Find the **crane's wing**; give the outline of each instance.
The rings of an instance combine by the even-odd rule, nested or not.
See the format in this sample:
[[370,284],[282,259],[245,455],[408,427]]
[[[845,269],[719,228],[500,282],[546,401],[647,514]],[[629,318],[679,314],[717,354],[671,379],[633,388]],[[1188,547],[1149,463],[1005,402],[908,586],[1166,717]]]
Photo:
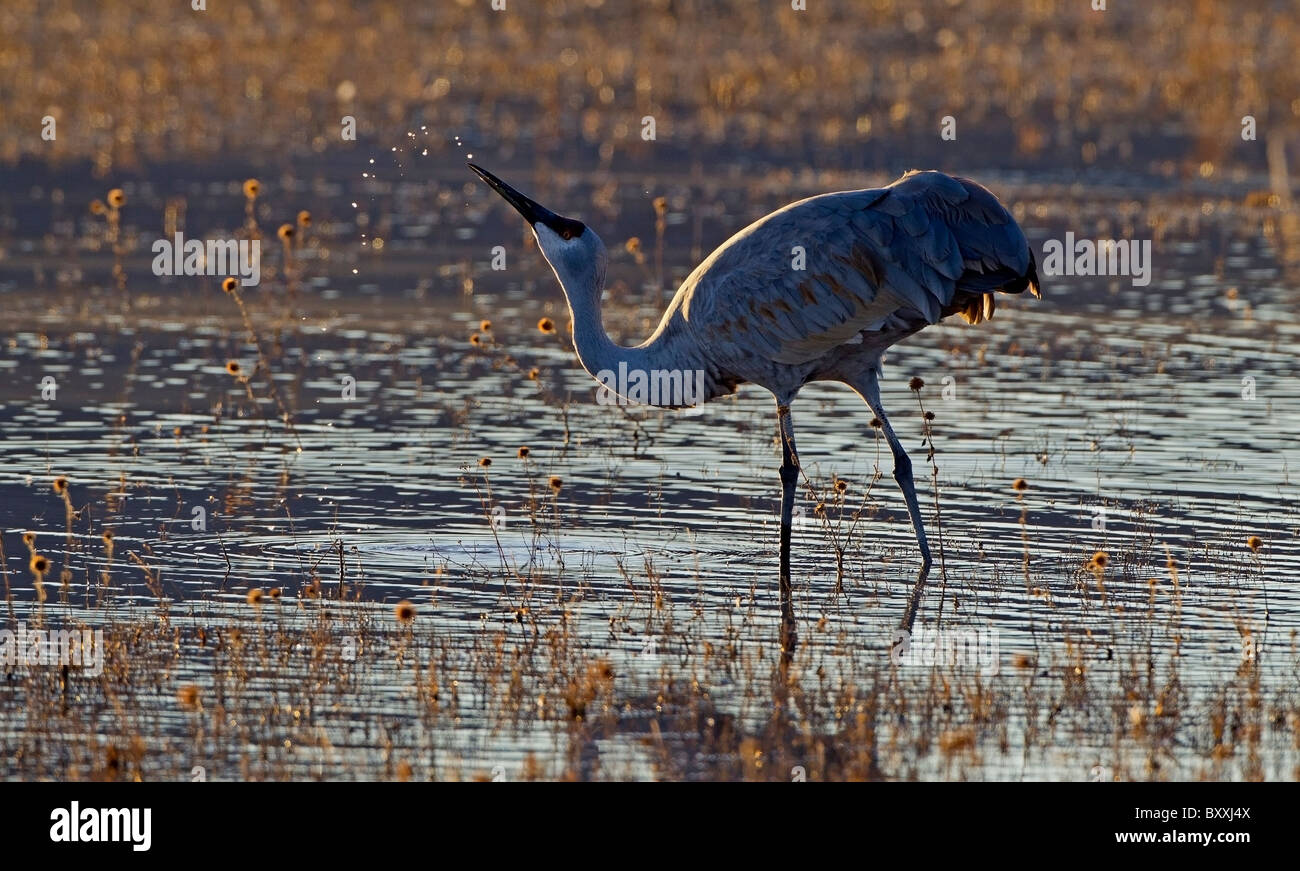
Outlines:
[[706,259],[683,285],[683,313],[698,333],[739,344],[776,362],[794,364],[813,360],[865,330],[879,329],[891,315],[918,316],[931,324],[958,312],[974,323],[993,314],[992,291],[1040,293],[1034,260],[1021,228],[991,192],[973,182],[939,173],[913,171],[888,187],[821,195],[786,206],[740,232]]

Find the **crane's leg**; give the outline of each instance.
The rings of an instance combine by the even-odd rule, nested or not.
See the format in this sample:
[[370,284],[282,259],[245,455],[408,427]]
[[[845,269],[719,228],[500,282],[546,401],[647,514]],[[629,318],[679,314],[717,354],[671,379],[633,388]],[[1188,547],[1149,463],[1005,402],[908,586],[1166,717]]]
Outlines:
[[799,469],[789,405],[778,400],[778,417],[779,433],[782,449],[782,464],[780,471],[782,492],[779,561],[779,581],[782,624],[781,629],[781,641],[783,660],[787,662],[797,644],[797,632],[794,614],[790,568],[790,551],[795,495]]
[[894,477],[904,496],[922,557],[922,563],[915,586],[910,596],[904,616],[900,623],[901,629],[911,632],[932,561],[915,487],[910,459],[893,430],[881,404],[877,372],[872,368],[859,383],[853,385],[863,397],[879,421],[894,458]]

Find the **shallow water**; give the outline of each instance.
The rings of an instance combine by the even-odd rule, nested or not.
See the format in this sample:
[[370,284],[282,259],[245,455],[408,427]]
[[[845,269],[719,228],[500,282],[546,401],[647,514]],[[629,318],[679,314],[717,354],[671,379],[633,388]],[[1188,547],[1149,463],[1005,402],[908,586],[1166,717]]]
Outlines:
[[[362,247],[356,221],[319,222],[300,256],[299,291],[290,305],[277,272],[245,298],[293,428],[284,425],[261,372],[247,390],[224,370],[229,359],[252,372],[260,354],[213,278],[159,282],[135,253],[123,295],[103,274],[113,257],[68,228],[65,256],[53,260],[37,240],[11,242],[0,276],[6,323],[0,357],[0,516],[15,623],[101,627],[112,640],[103,679],[11,668],[0,698],[5,777],[213,777],[791,777],[797,766],[813,777],[1093,779],[1296,777],[1300,547],[1294,434],[1300,427],[1295,276],[1249,214],[1183,194],[1123,194],[1137,236],[1158,225],[1154,280],[1046,277],[1046,298],[1006,300],[988,325],[942,324],[893,349],[885,361],[884,404],[912,456],[937,562],[919,620],[979,646],[978,662],[890,664],[889,649],[918,561],[912,530],[866,408],[846,387],[810,385],[793,407],[806,476],[792,556],[802,640],[787,683],[776,678],[778,455],[770,396],[751,386],[694,414],[602,406],[564,341],[559,293],[536,252],[484,191],[429,181],[444,197],[372,197],[366,226],[388,225],[395,241],[382,255]],[[654,289],[654,234],[649,206],[630,198],[604,237],[615,255],[606,322],[626,341],[648,333],[666,297]],[[669,214],[664,273],[678,280],[709,247],[781,199],[722,184],[706,209],[683,192]],[[1038,250],[1045,237],[1115,235],[1115,211],[1060,184],[1000,183]],[[917,398],[906,385],[917,374],[933,424],[940,518]],[[21,532],[55,563],[38,605]],[[196,198],[195,213],[241,212],[224,189]],[[72,533],[50,481],[59,474],[71,480]],[[312,194],[286,186],[277,208],[287,214]],[[486,250],[507,245],[512,269],[493,273]],[[648,258],[638,266],[621,242],[636,233]],[[400,599],[418,609],[409,629],[392,616]],[[162,192],[129,191],[146,216]],[[283,593],[256,606],[244,601],[252,588]],[[540,316],[556,317],[562,335],[541,335]],[[179,688],[193,685],[202,704],[178,703]],[[1098,549],[1110,555],[1104,571],[1084,568]],[[106,525],[116,534],[112,561],[99,537]],[[40,399],[43,377],[56,378],[57,397]]]

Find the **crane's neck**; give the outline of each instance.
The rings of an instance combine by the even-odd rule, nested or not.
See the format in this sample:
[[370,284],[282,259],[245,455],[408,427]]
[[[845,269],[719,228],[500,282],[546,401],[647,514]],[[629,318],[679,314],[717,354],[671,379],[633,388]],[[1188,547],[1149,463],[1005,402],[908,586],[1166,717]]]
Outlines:
[[650,362],[647,350],[642,347],[623,347],[614,342],[603,326],[601,299],[603,294],[603,287],[599,285],[575,288],[562,280],[573,326],[573,340],[580,362],[587,371],[599,380],[599,373],[606,370],[617,371],[621,363],[626,368],[646,368]]
[[621,396],[631,403],[673,407],[698,405],[717,395],[731,391],[719,388],[717,373],[691,335],[675,299],[651,338],[634,347],[624,347],[613,341],[604,329],[601,311],[604,277],[602,269],[583,276],[565,277],[556,270],[570,307],[575,348],[582,366],[607,389],[597,394],[597,401],[605,404],[616,403]]

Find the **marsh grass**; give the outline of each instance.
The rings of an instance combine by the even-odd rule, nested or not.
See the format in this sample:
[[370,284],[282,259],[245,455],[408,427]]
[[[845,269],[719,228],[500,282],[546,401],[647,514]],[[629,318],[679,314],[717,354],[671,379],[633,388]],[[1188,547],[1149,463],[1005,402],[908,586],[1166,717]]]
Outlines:
[[[1264,655],[1222,672],[1209,695],[1195,692],[1189,657],[1202,617],[1189,622],[1175,556],[1154,539],[1076,562],[1106,595],[1035,572],[1035,585],[1054,594],[1027,604],[1034,647],[1005,652],[996,675],[957,662],[924,669],[895,666],[855,612],[871,602],[869,592],[848,610],[829,608],[808,623],[808,640],[790,669],[779,668],[770,603],[761,587],[724,604],[706,591],[717,582],[696,568],[691,584],[669,578],[654,555],[620,564],[621,596],[588,564],[512,562],[495,531],[499,563],[455,567],[394,604],[364,599],[365,557],[348,571],[347,540],[289,532],[301,559],[286,559],[234,598],[211,590],[195,598],[169,591],[142,543],[127,554],[152,601],[136,602],[108,558],[102,571],[114,577],[101,599],[62,603],[61,625],[104,628],[108,656],[100,678],[39,668],[13,670],[0,695],[6,711],[7,777],[103,780],[188,779],[197,766],[210,778],[571,779],[751,779],[1006,778],[1046,765],[1083,780],[1097,767],[1116,779],[1261,779],[1292,775],[1300,745],[1295,688],[1266,680]],[[519,479],[535,556],[572,534],[558,503],[567,483],[539,479],[531,449],[518,467],[479,464],[462,472],[480,504],[485,534],[501,497],[489,476]],[[1262,566],[1240,539],[1235,558],[1227,541],[1206,543],[1217,576],[1235,579],[1228,592],[1243,640],[1259,633],[1249,622]],[[476,620],[456,603],[462,584],[488,591]],[[1267,652],[1274,668],[1296,669],[1300,655],[1293,640]],[[337,596],[322,596],[319,569],[332,561],[338,566]],[[88,530],[77,529],[72,552],[86,560]],[[834,476],[824,486],[830,500],[847,495]],[[34,603],[19,601],[16,616],[32,621]],[[589,603],[605,601],[606,618],[593,621]],[[967,625],[958,604],[948,628]],[[855,572],[845,586],[862,594],[862,579]],[[1088,748],[1062,759],[1062,746]],[[1163,563],[1164,579],[1145,574]]]

